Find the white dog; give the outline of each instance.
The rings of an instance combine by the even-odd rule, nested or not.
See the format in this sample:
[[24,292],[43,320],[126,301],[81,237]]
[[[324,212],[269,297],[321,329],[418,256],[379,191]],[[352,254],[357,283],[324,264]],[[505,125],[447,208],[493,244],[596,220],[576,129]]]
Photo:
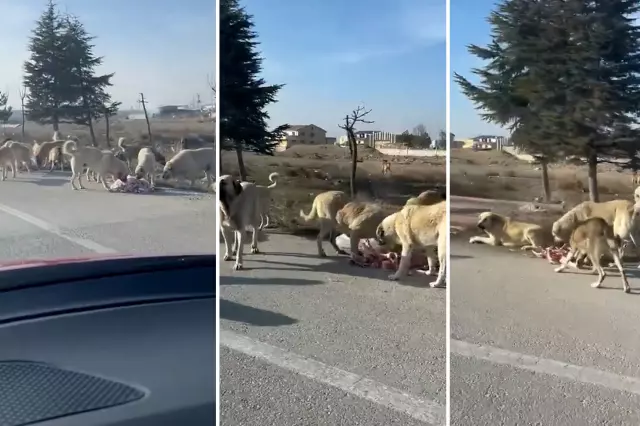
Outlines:
[[71,157],[70,161],[72,172],[70,183],[73,190],[77,190],[74,182],[77,177],[80,189],[85,189],[81,181],[81,177],[84,165],[96,173],[99,182],[101,182],[104,188],[108,190],[109,188],[106,183],[105,177],[111,174],[114,178],[125,179],[129,172],[128,166],[122,161],[116,158],[112,152],[108,151],[102,151],[98,148],[85,146],[79,148],[76,141],[72,140],[67,140],[63,146],[63,153]]
[[207,179],[208,187],[212,186],[213,180],[212,176],[215,172],[216,161],[214,148],[200,148],[196,149],[185,149],[177,153],[174,157],[167,161],[163,169],[162,179],[177,178],[184,178],[190,181],[192,187],[196,180],[200,178],[203,172]]
[[137,160],[137,165],[135,169],[136,177],[140,178],[145,177],[151,186],[155,186],[155,176],[156,162],[155,155],[151,148],[146,147],[141,149],[138,153]]
[[231,251],[231,241],[233,241],[236,257],[234,269],[239,270],[243,268],[243,251],[246,231],[249,227],[252,231],[251,253],[259,253],[258,244],[258,231],[261,223],[260,200],[260,192],[255,184],[247,182],[242,183],[229,175],[224,175],[219,177],[217,190],[221,220],[221,230],[225,245],[224,261],[232,260]]

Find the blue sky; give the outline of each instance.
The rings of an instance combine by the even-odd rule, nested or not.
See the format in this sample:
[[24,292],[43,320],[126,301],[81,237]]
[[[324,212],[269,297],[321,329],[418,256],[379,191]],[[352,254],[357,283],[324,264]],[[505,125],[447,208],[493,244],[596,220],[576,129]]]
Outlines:
[[325,129],[331,137],[344,133],[338,126],[346,114],[361,104],[372,110],[370,117],[374,124],[361,125],[360,129],[373,129],[396,132],[401,132],[422,123],[433,136],[445,128],[446,106],[446,6],[444,0],[334,0],[312,1],[286,0],[245,0],[241,3],[254,18],[264,60],[264,76],[268,83],[283,83],[287,85],[279,93],[279,102],[269,108],[272,124],[315,124]]
[[[473,82],[478,82],[476,76],[470,72],[472,68],[481,67],[483,63],[468,53],[466,46],[470,44],[485,45],[490,41],[490,26],[486,19],[494,8],[495,0],[452,0],[450,8],[451,21],[450,26],[450,55],[451,73],[456,72]],[[483,121],[471,102],[462,94],[457,83],[451,82],[451,131],[456,135],[456,139],[469,138],[481,134],[508,135],[508,131],[500,127]]]
[[[104,57],[103,72],[115,72],[111,94],[114,99],[123,102],[122,108],[137,107],[138,92],[144,92],[151,108],[163,104],[190,103],[195,93],[200,93],[202,102],[209,103],[210,99],[207,77],[213,79],[215,72],[215,0],[189,0],[185,1],[151,0],[109,0],[104,2],[92,0],[57,0],[59,9],[76,15],[85,25],[87,31],[98,38],[94,41],[96,54]],[[18,92],[22,79],[22,63],[28,58],[27,45],[31,29],[47,4],[47,0],[0,0],[0,26],[2,33],[0,40],[0,91],[9,91],[11,105],[19,106]]]

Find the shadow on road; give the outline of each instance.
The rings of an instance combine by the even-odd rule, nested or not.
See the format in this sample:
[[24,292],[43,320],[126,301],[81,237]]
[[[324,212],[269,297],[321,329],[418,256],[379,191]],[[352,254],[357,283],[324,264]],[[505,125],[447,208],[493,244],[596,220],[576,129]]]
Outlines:
[[63,186],[70,183],[68,178],[59,178],[39,179],[27,178],[25,179],[21,179],[22,182],[30,183],[35,185],[49,187]]
[[[242,276],[220,276],[220,286],[227,285],[313,285],[324,284],[324,282],[318,280],[285,278],[278,277],[270,278],[262,278]],[[257,270],[262,268],[253,268]]]
[[245,323],[257,326],[276,326],[291,325],[299,322],[295,319],[285,315],[261,309],[248,306],[227,300],[220,299],[220,318],[232,321]]
[[453,259],[469,259],[473,258],[472,256],[464,255],[460,255],[450,254],[450,258]]

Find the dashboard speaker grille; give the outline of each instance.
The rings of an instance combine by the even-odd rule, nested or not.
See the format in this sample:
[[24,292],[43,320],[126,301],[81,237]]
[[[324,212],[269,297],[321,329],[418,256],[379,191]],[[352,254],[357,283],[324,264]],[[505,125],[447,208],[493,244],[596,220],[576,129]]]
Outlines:
[[143,391],[121,383],[83,373],[63,369],[47,364],[22,361],[0,361],[0,426],[18,426],[27,425],[43,421],[124,404],[138,400],[146,396]]

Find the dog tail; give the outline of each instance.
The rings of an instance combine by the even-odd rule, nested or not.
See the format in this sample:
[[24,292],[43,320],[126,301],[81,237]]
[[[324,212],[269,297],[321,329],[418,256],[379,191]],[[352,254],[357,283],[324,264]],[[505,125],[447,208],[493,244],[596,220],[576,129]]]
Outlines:
[[124,145],[125,139],[124,137],[120,137],[118,140],[117,144],[120,149],[124,151],[125,149]]
[[279,176],[280,175],[276,172],[269,174],[269,181],[272,183],[266,188],[271,189],[277,186],[277,179]]
[[71,156],[75,154],[78,150],[76,141],[72,140],[68,140],[63,144],[62,148],[62,152],[66,155],[70,155]]
[[305,214],[303,210],[300,210],[300,217],[304,219],[306,221],[310,221],[318,217],[317,214],[317,208],[316,203],[314,203],[311,210],[309,214]]

